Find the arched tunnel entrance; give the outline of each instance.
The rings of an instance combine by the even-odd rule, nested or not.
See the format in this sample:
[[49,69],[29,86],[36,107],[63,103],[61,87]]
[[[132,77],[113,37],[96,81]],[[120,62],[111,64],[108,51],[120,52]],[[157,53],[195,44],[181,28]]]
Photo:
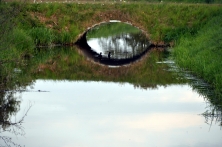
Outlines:
[[143,31],[129,24],[118,21],[111,21],[102,23],[93,27],[84,32],[75,44],[79,47],[84,54],[92,60],[101,64],[107,65],[118,66],[129,64],[136,61],[140,59],[150,50],[154,47],[153,45]]

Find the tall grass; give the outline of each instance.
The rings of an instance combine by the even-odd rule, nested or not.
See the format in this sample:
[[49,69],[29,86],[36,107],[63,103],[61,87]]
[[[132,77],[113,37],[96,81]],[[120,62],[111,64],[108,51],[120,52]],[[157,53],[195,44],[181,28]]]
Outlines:
[[[24,65],[24,58],[26,57],[30,57],[32,53],[33,55],[35,45],[34,44],[32,38],[27,35],[23,30],[17,29],[13,29],[11,33],[7,35],[9,36],[8,41],[10,41],[11,42],[9,46],[5,46],[7,47],[3,50],[0,50],[0,66],[1,70],[0,73],[0,77],[10,79],[15,78],[15,76],[13,76],[14,72],[14,69]],[[2,82],[0,79],[0,83]]]
[[191,36],[187,37],[182,37],[179,41],[174,49],[173,54],[174,57],[179,66],[192,71],[198,76],[201,77],[207,81],[207,82],[212,84],[222,99],[222,69],[219,67],[222,67],[221,57],[222,55],[222,35],[221,37],[222,31],[222,15],[219,16],[214,18],[206,24],[203,28],[199,30],[197,35],[192,37]]
[[13,32],[12,39],[14,42],[14,46],[18,51],[27,52],[33,52],[33,50],[35,46],[33,42],[33,39],[29,36],[28,36],[24,30],[16,29]]
[[[30,72],[28,70],[28,64],[25,58],[27,57],[29,58],[32,56],[34,47],[34,43],[33,43],[31,38],[26,35],[24,31],[15,29],[17,30],[14,30],[12,35],[10,39],[14,40],[13,41],[9,47],[10,47],[3,51],[0,51],[0,60],[2,61],[0,64],[0,90],[3,91],[6,89],[11,90],[15,90],[20,89],[23,84],[21,84],[31,80],[30,76]],[[19,73],[15,72],[19,70]]]
[[44,27],[35,27],[37,28],[33,28],[29,31],[29,35],[30,35],[37,46],[40,45],[48,46],[52,44],[53,43],[55,39],[55,35],[54,35],[52,30]]

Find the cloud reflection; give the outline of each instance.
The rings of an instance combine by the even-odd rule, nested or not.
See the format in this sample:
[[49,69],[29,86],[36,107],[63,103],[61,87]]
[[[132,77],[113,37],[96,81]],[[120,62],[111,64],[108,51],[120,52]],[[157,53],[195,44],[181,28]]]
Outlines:
[[30,112],[25,124],[27,139],[20,139],[26,146],[39,147],[37,146],[58,147],[67,147],[71,146],[90,147],[117,147],[115,146],[132,147],[138,146],[141,147],[154,146],[163,147],[177,147],[187,146],[198,147],[204,141],[211,145],[215,145],[222,144],[221,137],[222,133],[217,126],[212,126],[209,133],[209,126],[204,123],[204,118],[198,114],[204,112],[205,107],[204,100],[187,85],[181,86],[176,85],[167,87],[158,87],[158,89],[150,90],[134,89],[133,85],[127,84],[122,85],[114,83],[94,82],[82,82],[84,81],[73,82],[61,81],[56,83],[52,81],[46,81],[38,80],[34,87],[34,91],[41,89],[51,91],[47,93],[35,93],[29,92],[23,94],[23,102],[21,105],[21,109],[26,101],[35,101],[35,104]]

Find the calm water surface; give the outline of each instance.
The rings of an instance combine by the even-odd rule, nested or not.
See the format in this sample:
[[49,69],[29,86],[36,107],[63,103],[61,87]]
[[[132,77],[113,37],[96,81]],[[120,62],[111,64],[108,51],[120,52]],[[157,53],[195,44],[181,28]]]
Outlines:
[[117,22],[111,22],[109,23],[105,23],[95,27],[89,30],[87,34],[87,42],[91,49],[98,53],[102,53],[103,56],[107,57],[109,52],[111,53],[111,58],[118,59],[122,59],[131,58],[142,53],[146,50],[147,50],[150,45],[150,41],[149,41],[144,33],[139,29],[129,24]]
[[[122,147],[222,147],[222,131],[218,124],[213,122],[211,126],[205,123],[205,118],[201,114],[206,111],[206,101],[188,85],[174,85],[166,87],[159,86],[157,89],[136,89],[131,85],[127,83],[69,81],[65,81],[37,80],[29,91],[18,95],[22,95],[20,110],[17,114],[16,119],[21,118],[31,102],[32,106],[23,125],[26,136],[15,136],[14,134],[6,133],[3,135],[10,136],[16,143],[30,147]],[[44,90],[49,92],[38,92],[38,90]]]

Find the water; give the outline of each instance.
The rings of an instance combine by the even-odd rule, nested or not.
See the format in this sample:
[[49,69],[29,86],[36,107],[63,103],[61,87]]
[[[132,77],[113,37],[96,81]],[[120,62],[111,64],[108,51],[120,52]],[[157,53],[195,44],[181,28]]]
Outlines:
[[[26,68],[15,67],[11,83],[0,84],[0,147],[5,146],[50,147],[160,147],[222,147],[222,110],[219,102],[215,101],[215,96],[207,83],[193,76],[188,72],[181,72],[175,65],[173,61],[169,61],[167,57],[169,53],[165,49],[163,53],[156,50],[150,50],[143,59],[131,65],[114,67],[95,64],[78,55],[77,48],[73,47],[72,48],[42,49],[27,64]],[[99,27],[103,31],[92,32],[98,28],[91,29],[91,34],[87,33],[88,43],[93,42],[101,43],[103,48],[95,47],[103,56],[107,56],[108,51],[112,53],[111,58],[106,63],[104,57],[98,62],[109,64],[115,62],[119,65],[121,60],[127,58],[131,58],[141,54],[149,44],[146,38],[137,44],[141,31],[128,25],[116,24],[114,26]],[[106,32],[110,33],[115,37],[107,37]],[[103,36],[95,42],[95,36]],[[136,47],[144,46],[145,48],[141,49]],[[119,36],[126,36],[119,40]],[[135,48],[131,46],[136,42]],[[125,51],[131,56],[126,56]],[[122,64],[127,63],[125,59]],[[135,32],[140,34],[134,35]],[[125,29],[126,34],[123,33]]]
[[104,57],[108,57],[109,51],[111,54],[111,58],[114,59],[121,59],[132,58],[143,53],[143,52],[147,50],[150,45],[150,43],[145,34],[140,30],[139,29],[128,24],[117,22],[111,22],[109,23],[105,23],[95,27],[91,29],[87,32],[87,42],[91,49],[99,54],[101,52]]
[[[218,123],[212,123],[211,126],[205,123],[205,119],[201,114],[206,111],[207,104],[203,98],[187,84],[179,85],[173,85],[165,87],[159,85],[157,89],[147,89],[147,90],[136,88],[133,85],[126,83],[102,82],[66,81],[37,80],[31,88],[27,88],[29,92],[24,92],[21,94],[22,98],[21,108],[16,117],[18,119],[22,117],[30,104],[32,106],[26,117],[23,125],[26,136],[16,136],[12,133],[5,132],[4,135],[12,137],[13,141],[21,145],[32,147],[46,146],[49,147],[76,146],[81,147],[114,147],[118,146],[129,147],[133,147],[137,146],[142,147],[152,146],[163,147],[221,147],[222,143],[222,131]],[[38,90],[43,90],[47,92],[38,92]]]

